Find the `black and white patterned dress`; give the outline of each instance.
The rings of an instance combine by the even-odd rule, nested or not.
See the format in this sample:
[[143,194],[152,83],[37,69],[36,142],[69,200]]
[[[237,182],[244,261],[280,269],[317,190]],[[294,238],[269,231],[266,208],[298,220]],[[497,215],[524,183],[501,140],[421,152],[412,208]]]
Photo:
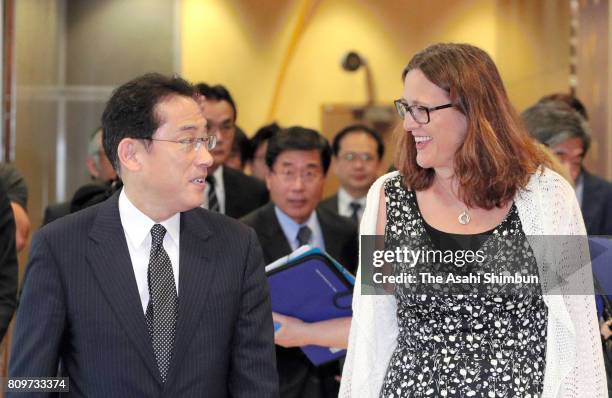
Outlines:
[[[547,310],[539,287],[526,290],[510,286],[511,291],[487,294],[415,294],[397,285],[395,291],[399,331],[398,344],[390,360],[380,396],[385,398],[416,397],[510,397],[533,398],[542,395],[546,358]],[[463,235],[463,241],[469,240],[487,254],[483,263],[466,265],[460,272],[469,272],[471,267],[479,267],[479,271],[503,272],[507,263],[507,254],[524,265],[524,272],[537,275],[537,264],[523,232],[517,209],[513,204],[505,220],[487,235]],[[422,237],[425,247],[436,248],[440,238],[447,241],[455,235],[434,230],[426,224],[420,213],[414,192],[405,188],[400,175],[385,182],[387,218],[385,240],[387,245],[401,244],[408,237]],[[518,247],[505,247],[506,237],[514,237],[509,241],[518,242]]]

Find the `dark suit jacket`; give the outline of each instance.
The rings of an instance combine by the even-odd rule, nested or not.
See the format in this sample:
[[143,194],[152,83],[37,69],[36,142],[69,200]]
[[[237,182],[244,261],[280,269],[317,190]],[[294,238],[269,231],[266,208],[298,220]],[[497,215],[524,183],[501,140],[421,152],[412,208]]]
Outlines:
[[[333,213],[320,206],[316,209],[327,252],[354,274],[357,268],[358,246],[357,225],[350,219]],[[290,253],[292,250],[277,219],[272,201],[241,219],[245,223],[255,229],[263,250],[264,259],[267,264]]]
[[319,207],[323,208],[332,212],[336,214],[339,214],[338,200],[338,195],[336,194],[334,195],[329,197],[325,199],[320,202]]
[[604,179],[583,171],[583,186],[582,211],[588,235],[612,235],[612,184]]
[[16,235],[14,218],[9,198],[5,190],[2,182],[0,180],[0,341],[4,337],[14,312],[17,305],[18,265],[16,250]]
[[269,202],[269,197],[267,189],[264,183],[257,179],[229,167],[223,167],[223,179],[225,194],[225,215],[235,218],[240,218]]
[[[277,346],[277,363],[279,374],[281,394],[281,398],[303,398],[336,397],[338,392],[334,380],[334,376],[339,370],[336,362],[316,370],[299,348],[285,348]],[[358,251],[358,241],[357,226],[350,219],[339,216],[325,209],[318,207],[317,213],[327,252],[354,273],[357,265]],[[291,247],[285,236],[276,216],[273,203],[269,203],[243,218],[242,221],[254,228],[262,246],[266,263],[271,262],[290,253]]]
[[[12,377],[55,376],[60,358],[64,375],[70,377],[70,397],[278,397],[278,383],[274,357],[273,332],[270,302],[263,267],[262,254],[254,232],[237,222],[199,208],[181,214],[180,241],[179,306],[175,346],[166,384],[161,382],[118,210],[118,193],[106,201],[65,217],[42,228],[34,237],[15,326],[9,373]],[[23,397],[28,395],[21,393],[14,396]]]
[[45,225],[55,220],[70,214],[70,202],[61,202],[56,204],[50,205],[45,208],[44,213],[42,225]]
[[18,204],[25,210],[27,209],[28,199],[28,189],[25,181],[22,175],[13,164],[5,163],[0,163],[0,183],[2,183],[10,201]]
[[74,194],[70,202],[63,202],[49,206],[45,209],[43,221],[43,226],[57,219],[103,201],[105,200],[122,187],[122,183],[119,181],[113,182],[109,181],[108,183],[92,183],[81,186]]

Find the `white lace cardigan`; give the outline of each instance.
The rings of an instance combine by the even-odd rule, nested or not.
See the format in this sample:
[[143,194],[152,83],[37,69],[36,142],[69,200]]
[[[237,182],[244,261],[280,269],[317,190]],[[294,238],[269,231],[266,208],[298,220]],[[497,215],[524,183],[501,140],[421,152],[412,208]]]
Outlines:
[[[601,344],[593,295],[545,294],[543,298],[548,310],[547,343],[543,398],[604,398],[608,396]],[[358,269],[353,301],[353,317],[350,333],[348,350],[342,376],[339,398],[378,398],[387,369],[388,363],[397,343],[398,327],[396,316],[396,298],[392,295],[361,295],[361,277]],[[533,175],[526,188],[517,194],[515,202],[525,235],[586,235],[583,219],[573,190],[562,177],[548,169]],[[380,177],[370,189],[360,227],[360,235],[375,235],[380,193],[384,181],[398,174],[394,172]],[[545,258],[550,265],[567,263],[564,259],[577,255],[580,261],[589,261],[588,246],[577,248],[570,245],[555,245],[554,249],[536,258]],[[592,277],[589,267],[582,267],[570,276],[573,284],[585,292],[592,291]],[[543,264],[537,264],[541,274]]]

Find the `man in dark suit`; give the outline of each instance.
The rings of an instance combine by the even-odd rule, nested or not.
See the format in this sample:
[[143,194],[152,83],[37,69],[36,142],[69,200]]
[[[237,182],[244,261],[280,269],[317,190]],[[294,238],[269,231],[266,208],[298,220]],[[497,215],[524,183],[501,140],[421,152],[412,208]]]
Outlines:
[[47,206],[44,212],[43,226],[59,218],[83,208],[82,204],[87,202],[93,197],[101,194],[110,189],[112,184],[116,181],[117,175],[106,155],[102,143],[102,128],[98,128],[91,136],[88,146],[88,155],[85,163],[92,182],[81,187],[76,191],[73,197],[70,201],[62,202]]
[[3,185],[10,202],[13,213],[13,217],[15,225],[15,241],[17,252],[21,252],[26,246],[30,230],[31,224],[27,211],[28,193],[27,183],[22,175],[13,164],[5,163],[0,163],[0,181]]
[[[317,206],[321,198],[325,175],[330,164],[331,150],[326,139],[315,131],[300,127],[293,127],[282,131],[269,139],[266,159],[269,169],[266,179],[271,198],[271,202],[243,218],[244,222],[255,229],[264,252],[265,261],[269,263],[288,254],[304,244],[322,248],[353,272],[356,268],[358,251],[357,242],[357,227],[354,222]],[[274,313],[275,321],[282,325],[275,335],[277,345],[277,363],[280,381],[281,398],[304,398],[337,397],[338,384],[335,378],[339,373],[338,363],[334,363],[317,368],[312,365],[298,347],[312,344],[331,347],[345,347],[351,318],[344,318],[307,324],[297,319]]]
[[282,128],[275,122],[264,126],[259,129],[256,132],[250,139],[250,151],[247,160],[247,164],[250,169],[252,176],[260,180],[264,181],[268,171],[265,158],[268,140],[274,135],[278,133]]
[[1,341],[5,334],[17,305],[18,265],[16,250],[16,227],[10,200],[5,189],[4,185],[0,180],[0,339]]
[[104,148],[124,184],[123,189],[105,201],[43,227],[34,238],[15,326],[9,373],[11,377],[50,377],[56,374],[61,359],[61,375],[69,377],[71,397],[278,397],[278,384],[274,356],[272,316],[260,247],[253,231],[226,217],[201,209],[207,171],[212,164],[213,137],[206,135],[206,122],[195,99],[195,88],[182,79],[149,73],[117,88],[103,113]]
[[582,168],[581,176],[583,187],[581,208],[587,231],[590,235],[612,235],[612,184],[605,180],[588,172],[586,169]]
[[365,208],[367,192],[372,184],[381,173],[382,161],[384,154],[384,142],[377,131],[365,125],[357,124],[345,127],[335,135],[332,146],[333,154],[332,167],[340,183],[338,193],[322,201],[321,206],[340,215],[351,218],[358,224]]
[[561,94],[555,94],[543,98],[537,103],[524,111],[522,116],[526,126],[531,135],[543,144],[551,148],[560,161],[566,168],[570,177],[574,183],[577,199],[580,204],[588,235],[612,235],[612,184],[607,181],[588,172],[582,164],[591,143],[590,129],[586,119],[587,115],[584,107],[577,98]]
[[210,210],[222,213],[234,218],[239,218],[268,202],[268,193],[264,184],[258,180],[230,167],[225,167],[224,163],[228,160],[232,151],[233,142],[236,134],[236,127],[237,109],[229,91],[222,85],[211,86],[205,83],[201,83],[196,86],[200,95],[200,104],[207,123],[208,133],[217,136],[217,144],[211,152],[214,159],[214,165],[210,168],[207,183],[205,207]]

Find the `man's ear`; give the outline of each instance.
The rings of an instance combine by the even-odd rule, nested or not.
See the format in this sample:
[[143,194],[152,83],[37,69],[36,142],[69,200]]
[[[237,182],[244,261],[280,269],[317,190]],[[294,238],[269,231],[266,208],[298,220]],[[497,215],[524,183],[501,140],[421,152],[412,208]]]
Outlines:
[[336,176],[338,176],[338,160],[336,156],[334,155],[333,154],[331,161],[331,168]]
[[142,152],[144,152],[144,147],[142,143],[138,140],[131,138],[125,138],[120,141],[118,146],[117,153],[118,159],[122,170],[137,171],[142,168],[142,161],[141,163]]
[[99,172],[97,165],[97,163],[92,156],[88,156],[86,160],[86,166],[91,177],[94,178],[98,178],[100,173]]
[[269,192],[271,189],[271,183],[272,173],[271,169],[268,168],[267,172],[266,170],[265,180],[266,186]]

